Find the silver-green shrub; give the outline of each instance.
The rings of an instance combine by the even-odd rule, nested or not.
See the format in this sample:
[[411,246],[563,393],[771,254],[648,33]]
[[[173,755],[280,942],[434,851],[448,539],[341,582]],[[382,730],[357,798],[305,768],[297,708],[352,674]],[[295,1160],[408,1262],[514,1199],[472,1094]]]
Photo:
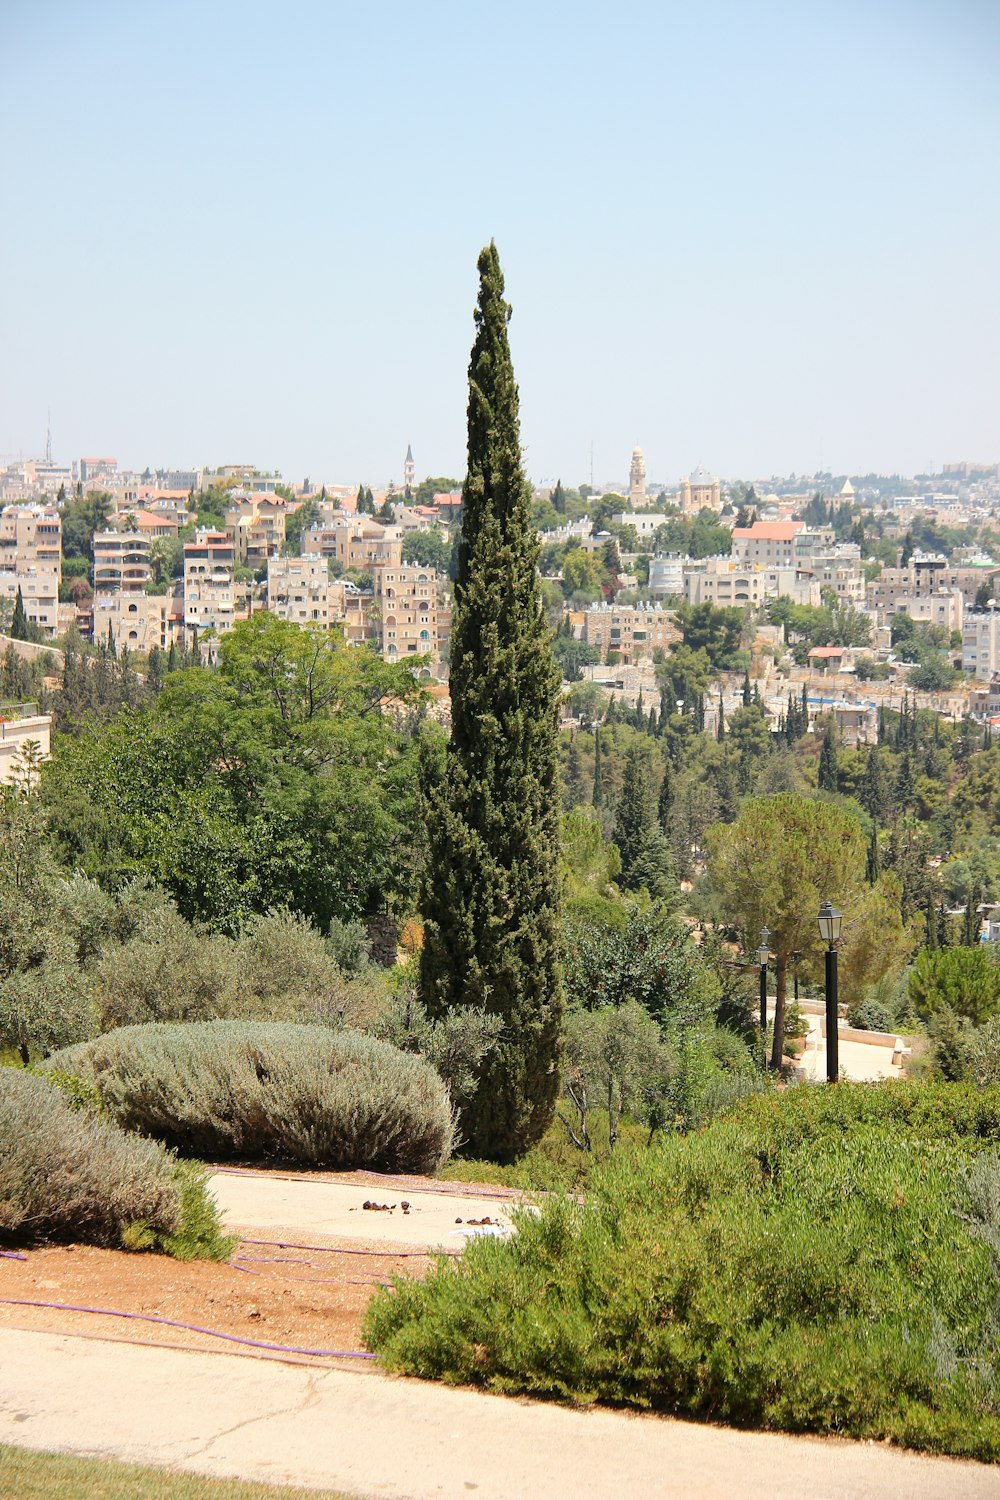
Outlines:
[[313,1166],[432,1171],[448,1158],[454,1141],[454,1120],[446,1088],[429,1063],[370,1036],[313,1025],[217,1020],[180,1025],[156,1024],[123,1028],[52,1056],[51,1066],[94,1081],[111,1116],[124,1127],[158,1139],[189,1155],[205,1158],[283,1159]]
[[140,1223],[156,1237],[176,1234],[182,1222],[182,1191],[175,1162],[157,1143],[125,1134],[116,1124],[76,1108],[52,1082],[10,1067],[0,1069],[0,1239],[66,1238],[119,1247]]

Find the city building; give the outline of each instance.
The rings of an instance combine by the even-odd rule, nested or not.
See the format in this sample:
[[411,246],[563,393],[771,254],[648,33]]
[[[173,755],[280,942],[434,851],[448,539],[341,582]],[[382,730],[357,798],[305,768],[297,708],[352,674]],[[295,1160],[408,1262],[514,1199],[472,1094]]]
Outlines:
[[225,517],[226,530],[233,543],[236,566],[259,570],[267,566],[268,562],[279,554],[284,543],[287,509],[286,503],[267,494],[253,494],[238,499],[236,504],[227,511]]
[[657,647],[666,651],[681,637],[672,614],[658,603],[623,606],[604,603],[588,607],[584,616],[583,640],[598,650],[602,661],[608,661],[609,652],[617,652],[620,664],[631,665],[640,659],[651,657]]
[[0,702],[0,784],[9,785],[25,776],[28,760],[49,759],[51,751],[51,715],[40,714],[38,702]]
[[653,557],[650,561],[649,569],[648,592],[655,601],[667,598],[680,598],[684,592],[684,575],[683,571],[685,559],[675,553]]
[[965,614],[962,630],[962,666],[964,671],[974,675],[979,682],[990,682],[996,672],[1000,671],[1000,610],[989,609],[984,611],[970,611]]
[[149,536],[138,531],[105,530],[95,533],[93,540],[93,581],[95,595],[105,595],[120,592],[144,592],[151,578],[150,560],[151,540]]
[[401,566],[403,532],[399,526],[382,524],[364,516],[345,515],[311,528],[302,534],[302,555],[318,553],[327,558],[335,558],[342,568],[368,573],[377,565]]
[[806,529],[803,521],[790,520],[786,521],[755,521],[750,527],[734,527],[732,534],[732,554],[738,561],[768,567],[796,565],[801,549],[796,548],[796,537]]
[[412,447],[408,444],[403,468],[404,490],[407,494],[412,494],[415,489],[415,466],[412,451]]
[[232,629],[235,620],[234,543],[227,533],[201,529],[196,532],[195,539],[184,544],[184,625],[190,635],[197,631],[201,634],[213,629],[219,636]]
[[788,597],[796,604],[815,606],[821,604],[821,585],[811,572],[789,565],[770,567],[751,564],[725,556],[683,561],[683,594],[686,603],[693,605],[710,603],[718,607],[757,605],[768,599]]
[[323,555],[314,554],[300,557],[272,557],[267,564],[267,609],[280,619],[301,625],[313,624],[326,628],[343,620],[343,585],[331,586],[327,559]]
[[61,519],[56,509],[42,505],[7,505],[0,514],[0,598],[14,603],[19,590],[27,619],[51,638],[59,633],[59,588],[61,580]]
[[651,538],[659,527],[667,523],[668,517],[662,513],[647,512],[637,514],[626,512],[615,513],[611,519],[614,524],[633,527],[641,541]]
[[633,510],[644,509],[647,504],[646,481],[646,470],[642,448],[637,445],[633,450],[630,468],[629,491],[629,497],[630,505]]
[[720,479],[711,475],[703,466],[699,465],[681,482],[678,500],[685,514],[695,515],[704,508],[719,511],[722,507]]
[[375,571],[375,597],[380,623],[382,656],[392,662],[408,655],[429,655],[434,661],[439,658],[443,642],[439,612],[437,576],[435,569],[417,565],[379,566]]
[[92,637],[95,642],[102,643],[111,640],[119,654],[124,650],[147,653],[155,648],[165,651],[173,644],[183,645],[185,641],[184,596],[179,590],[175,593],[164,595],[148,595],[144,593],[122,591],[113,594],[95,595],[93,602]]

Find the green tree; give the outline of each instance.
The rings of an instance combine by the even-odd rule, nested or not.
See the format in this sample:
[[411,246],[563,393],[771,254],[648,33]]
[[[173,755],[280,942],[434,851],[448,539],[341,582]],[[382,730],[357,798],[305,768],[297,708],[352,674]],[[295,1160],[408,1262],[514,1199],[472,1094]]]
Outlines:
[[784,1028],[787,965],[792,952],[804,954],[804,962],[818,966],[822,951],[817,915],[821,901],[829,899],[844,910],[847,942],[850,924],[857,920],[864,902],[865,840],[858,823],[834,804],[810,800],[792,793],[748,801],[734,825],[717,825],[709,834],[709,871],[723,909],[740,934],[746,951],[755,951],[763,926],[770,928],[770,945],[775,955],[776,999],[772,1068],[780,1066]]
[[443,577],[447,574],[451,555],[451,544],[439,528],[433,530],[412,532],[405,537],[403,544],[403,562],[433,568]]
[[888,821],[892,804],[892,793],[888,775],[879,748],[876,746],[869,749],[864,773],[858,793],[858,799],[862,807],[877,824],[883,825]]
[[666,841],[657,826],[654,800],[650,785],[646,754],[640,744],[632,744],[627,753],[622,788],[617,805],[612,840],[621,858],[620,886],[626,890],[637,891],[645,887],[655,894],[664,894],[670,883],[670,857]]
[[604,792],[602,758],[601,735],[599,727],[595,726],[595,746],[592,803],[595,808],[601,808],[604,803]]
[[14,639],[28,641],[30,633],[30,627],[24,607],[21,587],[18,585],[16,593],[11,630],[11,634]]
[[423,1002],[433,1020],[470,1005],[503,1018],[501,1042],[484,1058],[478,1089],[461,1116],[470,1151],[500,1161],[514,1160],[540,1138],[553,1118],[558,1084],[558,1058],[562,1016],[557,736],[559,683],[537,577],[539,542],[529,523],[530,491],[522,471],[517,390],[510,358],[507,325],[510,316],[496,246],[491,243],[479,256],[480,284],[469,373],[468,461],[451,652],[452,731],[443,774],[428,775],[426,785],[428,852],[421,897],[425,933],[419,974]]
[[834,793],[839,792],[839,780],[837,758],[833,729],[826,730],[823,740],[818,771],[818,783],[819,789]]

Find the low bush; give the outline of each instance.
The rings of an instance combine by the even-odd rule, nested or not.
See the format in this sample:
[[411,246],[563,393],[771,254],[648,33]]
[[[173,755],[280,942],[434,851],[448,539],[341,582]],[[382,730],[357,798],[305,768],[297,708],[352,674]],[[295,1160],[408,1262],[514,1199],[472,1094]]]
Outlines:
[[450,1103],[443,1083],[428,1063],[367,1035],[318,1026],[216,1020],[179,1025],[162,1024],[123,1028],[53,1056],[51,1066],[95,1082],[106,1110],[123,1127],[158,1139],[186,1154],[205,1158],[282,1159],[310,1165],[349,1168],[371,1167],[420,1172],[433,1170],[451,1154],[454,1127]]
[[73,1239],[111,1247],[160,1249],[181,1257],[225,1258],[233,1244],[221,1235],[214,1206],[206,1191],[203,1175],[183,1167],[157,1143],[126,1134],[113,1121],[96,1116],[49,1080],[11,1068],[0,1068],[0,1240],[17,1243],[41,1239]]
[[976,1160],[991,1160],[1000,1132],[1000,1090],[889,1084],[794,1089],[757,1096],[695,1135],[666,1137],[649,1153],[624,1151],[594,1171],[586,1206],[561,1196],[520,1217],[515,1239],[473,1241],[459,1264],[443,1259],[425,1282],[399,1278],[369,1306],[364,1337],[387,1367],[412,1374],[575,1401],[602,1400],[761,1427],[871,1437],[991,1460],[1000,1459],[1000,1372],[994,1315],[998,1289]]
[[884,1033],[888,1033],[894,1031],[894,1017],[888,1006],[874,998],[868,998],[848,1010],[847,1020],[851,1026],[860,1029]]

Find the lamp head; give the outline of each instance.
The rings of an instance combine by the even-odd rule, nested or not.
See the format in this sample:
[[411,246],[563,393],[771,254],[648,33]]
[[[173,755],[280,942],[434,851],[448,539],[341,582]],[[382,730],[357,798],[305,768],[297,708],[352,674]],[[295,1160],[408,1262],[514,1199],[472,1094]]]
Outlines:
[[834,946],[840,937],[842,918],[842,913],[834,908],[830,902],[826,901],[822,903],[817,919],[822,938],[830,946]]

